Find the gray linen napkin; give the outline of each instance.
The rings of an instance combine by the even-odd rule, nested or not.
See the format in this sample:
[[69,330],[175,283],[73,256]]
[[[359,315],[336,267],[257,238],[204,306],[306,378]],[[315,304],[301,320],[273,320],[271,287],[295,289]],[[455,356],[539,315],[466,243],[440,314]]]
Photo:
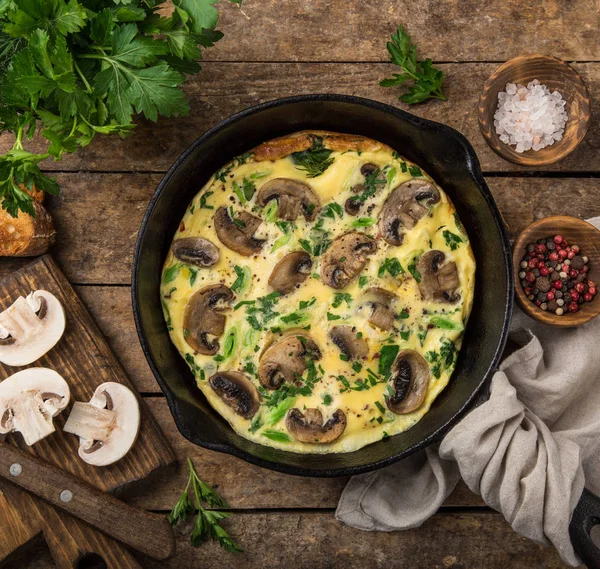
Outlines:
[[[471,412],[449,432],[439,445],[430,447],[400,462],[375,472],[353,477],[345,488],[337,508],[336,518],[349,525],[366,531],[391,531],[418,527],[437,511],[461,477],[472,491],[481,495],[487,504],[504,515],[515,531],[541,544],[552,544],[565,562],[575,566],[581,563],[573,549],[568,530],[571,515],[584,487],[595,493],[600,494],[600,317],[578,328],[561,330],[536,323],[516,307],[511,327],[511,339],[522,347],[503,361],[492,379],[490,399]],[[590,221],[600,228],[600,217]]]

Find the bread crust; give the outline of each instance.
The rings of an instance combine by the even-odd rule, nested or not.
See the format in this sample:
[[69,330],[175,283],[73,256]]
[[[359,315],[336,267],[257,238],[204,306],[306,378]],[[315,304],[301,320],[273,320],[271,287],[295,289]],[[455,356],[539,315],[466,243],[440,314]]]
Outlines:
[[384,150],[390,152],[394,151],[389,146],[369,138],[359,135],[345,134],[319,130],[305,130],[267,141],[259,145],[252,150],[253,158],[256,162],[267,160],[273,161],[297,152],[310,148],[315,136],[322,138],[324,147],[333,151],[343,152],[349,150],[362,152]]
[[14,218],[7,212],[0,208],[0,256],[12,256],[21,257],[36,256],[45,253],[54,242],[56,233],[51,216],[40,202],[43,198],[43,192],[34,189],[32,194],[35,217],[20,211],[18,217]]

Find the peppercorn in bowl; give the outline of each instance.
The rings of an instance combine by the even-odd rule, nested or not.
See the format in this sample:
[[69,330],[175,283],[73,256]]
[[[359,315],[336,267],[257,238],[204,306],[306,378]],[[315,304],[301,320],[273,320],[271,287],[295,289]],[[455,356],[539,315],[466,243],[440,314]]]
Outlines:
[[530,317],[549,325],[561,327],[573,327],[589,321],[600,313],[600,301],[597,297],[597,284],[600,277],[600,231],[590,224],[580,219],[567,216],[553,216],[536,221],[525,229],[515,241],[513,256],[516,284],[515,288],[517,300],[520,306]]

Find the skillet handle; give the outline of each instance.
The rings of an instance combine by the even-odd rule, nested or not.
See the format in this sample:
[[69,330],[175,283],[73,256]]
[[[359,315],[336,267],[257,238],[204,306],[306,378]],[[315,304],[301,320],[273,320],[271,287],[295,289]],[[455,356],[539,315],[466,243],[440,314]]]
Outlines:
[[576,553],[582,560],[588,569],[600,569],[600,549],[593,541],[591,537],[591,530],[595,525],[600,524],[600,498],[586,489],[585,488],[575,508],[569,527],[570,538]]

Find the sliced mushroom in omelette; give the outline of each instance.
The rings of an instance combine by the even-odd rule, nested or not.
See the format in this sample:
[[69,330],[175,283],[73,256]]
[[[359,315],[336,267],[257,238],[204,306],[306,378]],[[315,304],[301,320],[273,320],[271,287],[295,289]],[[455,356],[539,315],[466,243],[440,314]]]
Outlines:
[[473,301],[475,263],[467,235],[448,196],[425,172],[385,145],[365,137],[308,130],[266,142],[229,163],[213,175],[188,206],[162,270],[161,299],[171,339],[187,363],[206,398],[240,435],[258,443],[299,453],[349,452],[407,430],[423,417],[452,375]]

